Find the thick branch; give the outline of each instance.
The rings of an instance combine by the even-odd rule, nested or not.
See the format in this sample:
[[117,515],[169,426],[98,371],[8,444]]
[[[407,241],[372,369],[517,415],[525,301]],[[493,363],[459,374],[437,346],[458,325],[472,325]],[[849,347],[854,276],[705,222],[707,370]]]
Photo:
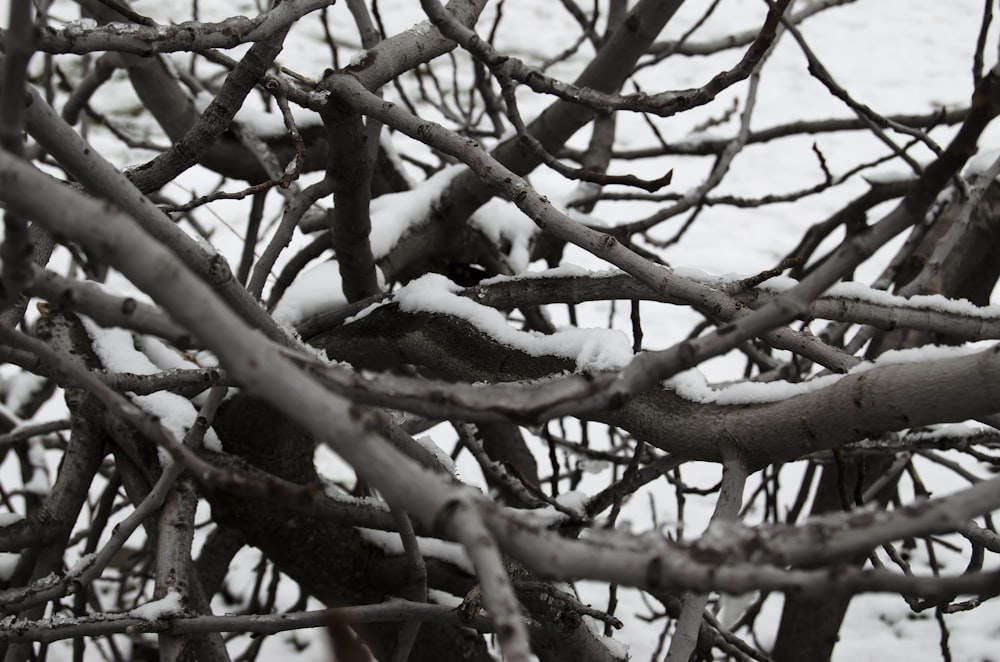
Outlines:
[[[114,51],[146,56],[158,53],[182,51],[197,51],[212,48],[232,48],[240,44],[264,40],[289,27],[305,15],[333,4],[336,0],[288,0],[251,19],[241,16],[235,16],[216,23],[189,21],[168,25],[143,25],[115,22],[91,28],[76,23],[57,29],[47,26],[39,34],[37,49],[42,52],[83,54],[98,51]],[[6,41],[10,39],[9,33],[0,32],[0,40]]]

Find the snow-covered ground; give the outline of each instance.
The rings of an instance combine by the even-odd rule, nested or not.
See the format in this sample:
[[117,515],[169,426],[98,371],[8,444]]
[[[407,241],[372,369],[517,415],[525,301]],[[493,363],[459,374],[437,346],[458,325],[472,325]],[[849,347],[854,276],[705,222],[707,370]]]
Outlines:
[[[858,0],[805,22],[803,33],[830,73],[856,97],[882,114],[921,113],[968,103],[972,82],[971,66],[983,3],[970,0]],[[711,274],[752,274],[774,267],[810,227],[865,190],[864,181],[859,180],[798,202],[748,210],[722,206],[708,208],[681,241],[663,255],[674,266],[695,268]],[[857,132],[788,138],[743,150],[717,193],[750,196],[798,190],[823,180],[812,146],[815,141],[834,175],[886,151],[869,133]],[[847,661],[937,659],[940,633],[932,614],[913,615],[899,596],[861,596],[852,603],[833,659]],[[763,73],[752,128],[760,129],[794,120],[852,116],[849,110],[810,76],[800,49],[787,37],[780,40]],[[505,0],[497,47],[532,63],[543,62],[568,48],[576,39],[575,23],[557,1]],[[1000,637],[1000,607],[990,603],[978,609],[945,617],[951,632],[950,647],[955,661],[1000,659],[995,643]],[[698,86],[739,59],[742,49],[707,57],[675,57],[643,71],[639,83],[649,92]],[[722,94],[713,104],[674,118],[653,120],[664,136],[673,141],[699,136],[731,137],[736,129],[735,118],[700,132],[698,126],[721,115],[747,91],[745,82]],[[650,614],[635,590],[620,590],[618,614],[628,626],[614,636],[629,645],[633,660],[649,660],[664,622],[648,623],[635,616]],[[293,30],[279,62],[314,79],[332,64],[316,22],[307,20]],[[672,190],[684,191],[699,184],[712,162],[694,157],[660,157],[614,164],[611,173],[655,177],[673,168]],[[673,488],[661,480],[627,503],[619,525],[645,531],[651,524],[651,510],[660,526],[672,526],[676,519]],[[247,202],[220,202],[196,215],[204,225],[214,227],[213,243],[235,264],[239,258]],[[643,308],[646,349],[664,348],[687,336],[698,317],[675,307],[652,305]],[[759,0],[726,0],[692,39],[697,42],[757,26],[767,7]],[[416,0],[380,0],[378,5],[389,34],[405,29],[422,18]],[[642,218],[663,203],[599,203],[592,216],[609,224]],[[581,306],[581,326],[607,327],[609,317],[622,334],[631,334],[627,305],[610,312],[606,304]],[[218,178],[194,168],[163,192],[179,200],[208,193]],[[162,22],[189,18],[190,3],[180,0],[136,0],[135,9]],[[649,145],[653,135],[641,117],[622,115],[617,144],[621,149]],[[204,21],[257,12],[254,2],[238,0],[200,4],[200,18]],[[124,118],[137,103],[126,81],[116,76],[113,96],[104,95],[101,110]],[[146,160],[150,153],[128,149],[96,130],[92,142],[123,166]],[[714,382],[740,378],[744,365],[732,354],[700,366],[706,380]],[[697,536],[713,507],[713,499],[691,496],[685,510],[685,536]],[[529,178],[537,190],[555,200],[567,199],[574,186],[542,168]],[[696,21],[709,3],[688,0],[662,37],[676,39]],[[772,641],[782,599],[772,595],[757,622],[757,635],[765,651]],[[233,566],[232,591],[250,588],[257,553],[246,549]],[[331,9],[333,32],[341,44],[359,43],[343,2]],[[921,465],[925,480],[942,492],[961,486],[951,474],[936,465]],[[685,465],[683,478],[692,485],[709,486],[719,478],[717,466]],[[580,53],[550,70],[551,74],[571,80],[590,54],[585,46]],[[856,272],[859,281],[872,279],[898,244],[894,242]],[[579,587],[586,601],[598,608],[608,602],[607,587],[585,581]],[[564,261],[589,269],[604,269],[609,265],[571,246]],[[426,307],[428,293],[445,307],[445,296],[426,283],[403,297]],[[550,99],[522,93],[522,111],[528,119],[547,105]],[[380,242],[401,229],[399,217],[381,223],[377,214],[372,217]],[[429,432],[435,442],[449,450],[454,434],[444,428]],[[466,456],[460,457],[459,474],[471,481],[480,473]],[[398,148],[425,159],[428,152],[410,140],[397,139]],[[674,234],[681,221],[677,217],[651,233],[662,239]],[[321,647],[312,645],[294,659],[327,660]],[[69,21],[77,16],[70,3],[57,3],[52,13]],[[150,121],[137,118],[134,127],[165,143]],[[987,67],[995,63],[997,36],[993,29],[987,50]],[[588,477],[580,489],[596,491],[604,485],[597,475]],[[1000,146],[1000,128],[989,129],[983,144]],[[309,304],[302,291],[290,294],[285,306]],[[571,141],[573,147],[585,148],[590,132],[585,129]],[[264,659],[279,655],[277,639],[265,645]],[[620,360],[610,352],[584,358],[607,363]],[[320,455],[327,472],[340,472],[335,459]],[[931,134],[944,143],[954,129],[941,128]],[[788,467],[781,477],[789,485],[800,469]],[[495,2],[481,20],[482,27],[492,25]],[[277,196],[271,196],[270,218],[279,213]],[[914,150],[917,160],[927,160],[931,152]],[[958,557],[950,560],[952,571],[961,570]],[[392,100],[396,91],[387,86],[385,96]],[[307,240],[296,235],[293,249]]]

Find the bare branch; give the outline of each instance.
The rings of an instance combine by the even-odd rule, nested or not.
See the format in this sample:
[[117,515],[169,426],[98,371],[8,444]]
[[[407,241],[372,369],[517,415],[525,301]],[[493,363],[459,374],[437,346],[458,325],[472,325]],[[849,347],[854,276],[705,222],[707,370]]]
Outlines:
[[[334,0],[289,0],[251,19],[241,16],[233,17],[217,23],[204,23],[189,21],[168,25],[147,21],[142,24],[111,23],[101,26],[89,27],[74,23],[59,30],[48,28],[39,35],[37,47],[39,51],[51,53],[69,53],[82,54],[97,51],[116,51],[144,56],[175,51],[198,51],[211,48],[232,48],[240,44],[265,40],[288,28],[303,16],[333,4]],[[17,30],[13,29],[0,34],[0,39],[8,41]]]

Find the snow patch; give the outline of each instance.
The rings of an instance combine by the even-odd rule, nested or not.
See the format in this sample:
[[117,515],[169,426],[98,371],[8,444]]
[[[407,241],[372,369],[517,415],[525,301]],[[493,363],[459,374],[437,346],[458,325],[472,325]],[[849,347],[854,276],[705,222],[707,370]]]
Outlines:
[[[849,375],[854,375],[879,367],[896,364],[913,363],[925,363],[982,353],[982,347],[959,347],[931,345],[917,348],[887,351],[874,362],[862,362],[843,375],[834,374],[821,376],[805,382],[793,383],[785,381],[763,382],[742,382],[718,387],[710,385],[702,372],[695,368],[680,373],[665,382],[665,386],[684,399],[700,404],[713,403],[721,405],[739,405],[777,402],[832,386],[838,381]],[[933,365],[928,364],[927,370],[933,370]]]
[[356,314],[345,318],[343,323],[346,325],[360,320],[368,316],[375,310],[385,305],[388,301],[378,301],[367,306]]
[[579,489],[559,494],[555,499],[561,506],[574,513],[578,518],[586,518],[586,506],[590,499],[589,495]]
[[81,575],[92,566],[97,555],[96,553],[89,553],[81,556],[72,566],[67,573],[67,577],[77,577]]
[[997,159],[1000,158],[1000,148],[989,149],[981,150],[968,161],[963,171],[963,176],[967,178],[976,175],[980,175],[986,173]]
[[[436,539],[418,537],[417,539],[420,550],[422,556],[441,560],[452,564],[471,574],[475,574],[472,562],[461,545]],[[402,555],[404,551],[402,541],[398,533],[357,527],[363,539],[391,555]]]
[[[107,371],[150,375],[160,373],[161,369],[146,354],[136,349],[132,333],[122,328],[103,328],[87,317],[80,315],[81,319],[93,342],[93,348]],[[139,396],[131,395],[131,400],[144,411],[157,417],[159,421],[174,437],[176,441],[181,442],[199,414],[190,401],[175,393],[161,391],[152,394]],[[221,443],[213,429],[209,428],[204,437],[204,446],[211,450],[221,450]]]
[[480,281],[480,285],[488,285],[508,281],[531,279],[562,278],[575,277],[604,277],[609,273],[605,271],[591,271],[579,266],[566,262],[562,262],[559,266],[547,269],[536,271],[526,271],[515,276],[501,275],[494,276]]
[[[253,133],[262,138],[280,137],[286,134],[288,130],[280,113],[270,112],[260,108],[256,108],[247,103],[242,106],[236,114],[235,119],[239,124],[250,129]],[[295,104],[290,104],[290,111],[296,127],[300,131],[306,127],[322,125],[322,120],[318,114]]]
[[188,370],[199,366],[184,358],[182,354],[159,339],[151,336],[138,336],[137,343],[143,354],[155,365],[163,370],[181,369]]
[[287,290],[276,307],[273,316],[280,323],[290,326],[319,313],[339,308],[347,304],[342,289],[342,283],[338,262],[328,261],[303,272]]
[[354,55],[350,61],[348,67],[357,67],[361,65],[369,55],[369,51],[363,49]]
[[383,195],[373,200],[370,206],[371,230],[370,242],[374,258],[379,259],[387,255],[401,238],[428,219],[440,197],[452,180],[466,168],[462,165],[454,165],[444,168],[411,190]]
[[500,198],[493,198],[470,217],[470,223],[497,245],[507,246],[508,264],[516,274],[526,271],[530,262],[530,241],[538,230],[534,222],[512,203]]
[[0,581],[9,581],[13,575],[20,557],[19,553],[0,552]]
[[31,477],[28,482],[24,484],[24,490],[29,493],[42,496],[47,496],[50,492],[51,488],[48,469],[45,460],[45,447],[38,438],[33,438],[29,440],[27,451],[28,460],[32,469]]
[[457,608],[463,603],[463,599],[439,589],[428,589],[427,594],[428,602],[437,604],[453,608]]
[[[852,281],[836,283],[824,293],[823,297],[837,297],[879,305],[952,314],[985,319],[1000,319],[1000,304],[980,307],[965,299],[949,299],[942,295],[914,295],[908,298],[892,294],[884,290],[875,289],[863,283]],[[764,282],[759,288],[776,292],[784,292],[797,285],[798,281],[785,276],[777,276]]]
[[443,467],[453,476],[458,477],[457,467],[451,456],[447,453],[428,436],[414,438],[417,443],[431,454],[439,463]]
[[481,305],[470,299],[456,294],[462,288],[443,276],[436,274],[426,274],[403,287],[395,295],[401,311],[447,314],[464,319],[497,342],[532,356],[558,356],[576,361],[576,372],[618,370],[632,359],[631,341],[622,331],[603,329],[567,328],[550,335],[513,329],[499,311]]
[[14,413],[23,410],[31,401],[35,394],[47,386],[48,379],[28,372],[19,372],[9,379],[5,381],[0,389],[5,394],[6,410],[10,412],[11,420],[18,420]]
[[911,180],[913,177],[913,171],[894,167],[890,167],[865,174],[863,178],[872,185],[887,184]]
[[147,603],[133,609],[129,613],[130,616],[146,620],[154,621],[168,617],[182,614],[184,610],[183,603],[183,599],[180,593],[171,590],[161,599]]
[[419,36],[425,36],[432,33],[433,29],[431,23],[427,20],[423,20],[411,26],[407,31]]
[[92,18],[80,18],[67,23],[64,28],[65,34],[69,37],[78,37],[82,36],[88,32],[95,30],[98,26],[97,21]]
[[5,512],[0,512],[0,527],[7,526],[15,523],[24,519],[23,515],[17,513]]

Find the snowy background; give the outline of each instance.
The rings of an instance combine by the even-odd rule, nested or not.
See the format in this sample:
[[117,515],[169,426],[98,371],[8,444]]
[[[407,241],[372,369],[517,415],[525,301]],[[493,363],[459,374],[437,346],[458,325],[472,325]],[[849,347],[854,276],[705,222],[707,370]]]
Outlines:
[[[860,0],[806,21],[801,30],[830,73],[859,100],[882,114],[919,113],[968,104],[972,83],[972,60],[982,9],[980,0]],[[708,208],[681,241],[663,254],[673,266],[694,268],[710,274],[752,274],[774,267],[799,241],[804,232],[868,188],[857,178],[835,189],[794,203],[749,210],[720,206]],[[743,149],[717,193],[751,196],[793,191],[819,183],[823,176],[811,147],[815,141],[834,175],[886,151],[869,133],[857,132],[794,137]],[[899,596],[865,596],[854,599],[834,654],[835,661],[938,659],[939,631],[931,613],[914,615]],[[792,38],[780,40],[763,71],[753,130],[797,120],[852,116],[850,112],[807,73],[805,59]],[[557,1],[506,0],[496,47],[535,65],[566,50],[576,40],[576,25]],[[951,633],[950,646],[955,660],[1000,659],[995,642],[1000,638],[1000,607],[990,602],[977,610],[946,616]],[[740,59],[741,48],[708,57],[674,57],[642,71],[638,78],[645,92],[696,87]],[[730,89],[707,107],[654,123],[668,141],[734,135],[736,118],[695,134],[700,124],[723,115],[747,91],[745,83]],[[317,21],[309,17],[294,28],[279,59],[282,65],[316,79],[332,63]],[[249,201],[220,201],[195,213],[200,223],[213,230],[212,241],[234,265],[238,262]],[[672,191],[684,191],[699,184],[711,165],[710,159],[673,156],[612,164],[611,173],[654,178],[673,168]],[[96,100],[96,107],[136,134],[165,145],[167,141],[149,117],[133,113],[140,105],[121,72]],[[622,589],[617,615],[628,625],[614,636],[629,645],[633,660],[650,660],[664,621],[648,623],[636,616],[651,614],[636,592]],[[639,530],[676,524],[673,488],[660,480],[628,503],[619,523]],[[687,336],[700,317],[684,308],[644,303],[645,349],[664,348]],[[759,0],[726,0],[691,40],[698,42],[759,26],[767,7]],[[417,0],[379,0],[379,8],[389,35],[405,29],[422,18]],[[630,335],[628,306],[581,305],[581,326],[614,327]],[[194,167],[163,192],[178,201],[210,193],[218,176]],[[610,224],[643,218],[663,203],[618,202],[597,205],[592,217]],[[379,203],[385,211],[373,213],[374,243],[386,245],[406,226],[401,204]],[[88,137],[103,154],[122,166],[144,162],[152,153],[129,149],[96,127]],[[190,18],[190,3],[179,0],[137,0],[134,9],[163,23]],[[250,592],[259,553],[246,549],[235,560],[226,586],[236,595]],[[651,145],[652,132],[641,118],[621,114],[616,146],[623,149]],[[285,315],[295,316],[294,306],[315,303],[317,283],[329,284],[329,268],[315,272],[287,296]],[[258,13],[253,1],[200,3],[200,19],[205,21]],[[700,366],[708,382],[741,378],[744,361],[732,354]],[[541,168],[530,177],[533,186],[554,201],[566,199],[575,186]],[[660,38],[676,39],[696,21],[709,3],[689,0]],[[490,216],[514,239],[532,231],[532,224],[500,202]],[[687,503],[685,536],[697,536],[715,501],[691,496]],[[761,648],[772,643],[782,598],[771,596],[756,626]],[[341,45],[357,45],[359,41],[345,6],[331,8],[331,29]],[[938,494],[963,486],[946,471],[925,463],[920,470]],[[281,123],[253,100],[238,118],[264,131]],[[686,464],[683,477],[690,484],[706,487],[718,481],[718,467]],[[586,46],[578,54],[552,68],[548,73],[571,81],[592,53]],[[899,244],[892,243],[857,271],[858,281],[871,280]],[[269,639],[260,660],[288,654],[286,639],[309,640],[310,632]],[[584,582],[578,585],[587,602],[602,608],[608,599],[606,586]],[[609,266],[570,246],[565,263],[591,270]],[[424,146],[395,135],[396,148],[426,162],[435,161]],[[522,93],[522,113],[530,120],[551,99]],[[341,479],[346,472],[336,459],[322,452],[318,458],[326,474]],[[427,434],[448,452],[456,441],[450,428],[440,427]],[[467,454],[460,458],[459,475],[474,484],[482,479]],[[321,642],[295,654],[300,661],[329,659]],[[56,3],[50,14],[70,22],[78,16],[70,3]],[[668,238],[679,228],[683,215],[654,230],[653,236]],[[595,493],[608,479],[594,474],[580,488]],[[283,608],[291,605],[297,596],[290,582],[284,582]],[[280,199],[272,194],[266,220],[280,215]],[[493,22],[495,6],[489,7],[479,25],[484,33]],[[991,33],[986,66],[994,64],[997,38]],[[574,148],[586,148],[589,128],[570,141]],[[39,420],[62,416],[55,399]],[[112,277],[109,285],[123,292],[133,289],[124,279]],[[987,132],[983,145],[1000,144],[996,125]],[[943,144],[955,129],[942,127],[931,134]],[[550,311],[558,325],[567,323],[562,307]],[[798,469],[790,466],[781,477],[791,486]],[[459,70],[458,88],[468,85],[468,67]],[[952,571],[962,570],[962,558],[944,560]],[[286,257],[309,240],[298,234]],[[56,58],[73,75],[74,59]],[[429,117],[447,123],[429,107],[420,108]],[[68,257],[56,255],[54,268],[64,268]],[[880,171],[880,176],[901,172],[896,164]],[[343,65],[354,53],[347,47],[341,51]],[[931,154],[915,150],[913,156],[925,162]],[[198,64],[200,73],[213,71],[212,65]],[[392,100],[396,92],[388,85],[384,95]],[[621,338],[627,351],[631,336]],[[16,469],[9,461],[0,471]],[[318,177],[303,177],[302,186]],[[230,51],[237,58],[246,48]]]

